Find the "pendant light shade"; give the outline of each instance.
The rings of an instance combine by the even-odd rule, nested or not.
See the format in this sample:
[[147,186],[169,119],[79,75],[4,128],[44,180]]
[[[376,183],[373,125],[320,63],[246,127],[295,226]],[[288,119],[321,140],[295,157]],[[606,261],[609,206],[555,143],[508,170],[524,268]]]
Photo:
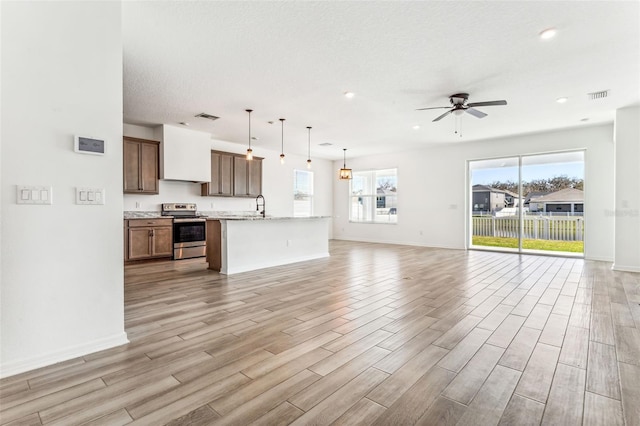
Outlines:
[[253,160],[253,156],[251,146],[251,114],[252,110],[250,109],[246,109],[247,114],[248,112],[249,118],[249,145],[246,154],[246,160]]
[[348,180],[352,179],[352,169],[346,168],[346,148],[344,148],[343,151],[344,155],[344,159],[343,168],[340,169],[339,178],[341,180]]
[[281,149],[280,160],[281,164],[284,164],[285,162],[285,156],[283,147],[284,133],[283,126],[285,119],[283,118],[278,119],[281,121]]
[[308,131],[308,151],[307,168],[310,169],[311,169],[311,164],[312,162],[310,156],[310,136],[311,128],[313,127],[307,127]]

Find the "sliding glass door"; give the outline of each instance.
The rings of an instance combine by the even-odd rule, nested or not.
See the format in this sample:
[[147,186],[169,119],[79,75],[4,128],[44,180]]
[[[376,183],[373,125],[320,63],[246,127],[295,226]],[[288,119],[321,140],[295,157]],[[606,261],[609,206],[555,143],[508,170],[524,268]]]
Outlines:
[[584,251],[584,151],[532,155],[473,161],[469,161],[470,191],[470,248],[489,249],[523,252],[550,252],[581,255]]
[[475,161],[469,162],[469,168],[471,180],[471,216],[472,224],[471,247],[490,247],[496,249],[511,251],[520,251],[520,220],[518,207],[519,157],[514,157]]

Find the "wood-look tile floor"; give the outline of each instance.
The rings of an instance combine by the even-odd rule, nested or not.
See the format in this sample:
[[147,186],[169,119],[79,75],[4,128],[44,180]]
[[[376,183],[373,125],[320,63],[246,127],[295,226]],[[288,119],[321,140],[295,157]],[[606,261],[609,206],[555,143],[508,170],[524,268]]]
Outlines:
[[640,274],[612,272],[609,264],[575,259],[332,241],[330,258],[224,277],[206,269],[202,259],[128,266],[125,271],[125,315],[130,344],[1,380],[1,424],[206,425],[210,424],[257,425],[369,425],[640,425]]

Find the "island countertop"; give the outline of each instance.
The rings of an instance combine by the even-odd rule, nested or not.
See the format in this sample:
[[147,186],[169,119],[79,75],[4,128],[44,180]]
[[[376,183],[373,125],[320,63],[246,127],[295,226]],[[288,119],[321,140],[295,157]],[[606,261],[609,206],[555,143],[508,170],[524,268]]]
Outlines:
[[207,259],[210,269],[218,271],[223,274],[231,274],[250,271],[263,268],[328,257],[329,216],[297,217],[263,217],[256,215],[221,215],[216,217],[209,216],[206,221]]
[[331,218],[331,216],[315,216],[297,217],[275,216],[269,216],[263,217],[259,215],[249,216],[251,215],[223,215],[219,216],[202,216],[209,220],[247,220],[252,221],[257,220],[261,221],[266,220],[284,220],[325,219]]

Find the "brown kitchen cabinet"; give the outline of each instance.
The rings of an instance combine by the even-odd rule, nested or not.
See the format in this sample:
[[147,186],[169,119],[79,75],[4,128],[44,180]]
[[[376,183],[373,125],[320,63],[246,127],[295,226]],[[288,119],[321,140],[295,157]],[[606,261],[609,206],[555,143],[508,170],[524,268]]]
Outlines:
[[211,151],[211,182],[201,184],[201,196],[223,196],[246,197],[255,197],[261,194],[262,190],[262,162],[263,158],[255,157],[251,161],[246,160],[245,155],[216,151]]
[[241,197],[255,197],[261,194],[262,190],[262,158],[258,158],[254,157],[253,160],[248,160],[243,156],[236,156],[234,159],[234,196]]
[[123,171],[124,193],[151,194],[158,194],[159,182],[159,142],[155,141],[129,137],[123,137]]
[[201,195],[206,196],[233,196],[233,187],[234,181],[233,177],[234,163],[234,155],[230,153],[211,151],[211,182],[203,183],[201,186]]
[[125,260],[129,261],[150,259],[157,258],[172,257],[173,253],[173,244],[172,219],[130,219],[125,221],[126,238],[125,243]]

